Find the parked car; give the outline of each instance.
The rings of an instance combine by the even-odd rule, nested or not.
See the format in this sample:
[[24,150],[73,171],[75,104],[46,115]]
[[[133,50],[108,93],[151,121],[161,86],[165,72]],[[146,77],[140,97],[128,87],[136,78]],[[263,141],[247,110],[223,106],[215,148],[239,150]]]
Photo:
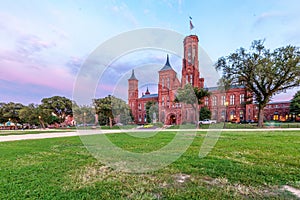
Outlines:
[[198,122],[198,124],[215,124],[216,122],[216,120],[205,119],[203,120]]

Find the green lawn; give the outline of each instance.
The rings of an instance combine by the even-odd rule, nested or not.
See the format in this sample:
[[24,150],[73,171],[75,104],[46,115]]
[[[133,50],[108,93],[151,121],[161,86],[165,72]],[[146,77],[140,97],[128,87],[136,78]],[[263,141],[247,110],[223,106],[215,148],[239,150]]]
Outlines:
[[[289,185],[300,189],[300,131],[229,132],[222,133],[216,145],[207,157],[200,159],[198,155],[205,133],[199,132],[191,145],[181,158],[167,167],[156,172],[141,174],[129,174],[115,171],[105,166],[92,157],[83,145],[79,137],[58,138],[50,139],[9,142],[0,143],[0,199],[142,199],[297,199],[292,195],[280,189],[284,185]],[[161,147],[174,138],[175,132],[161,132],[151,138],[134,138],[124,133],[112,134],[107,135],[115,144],[125,149],[135,152],[148,152]]]

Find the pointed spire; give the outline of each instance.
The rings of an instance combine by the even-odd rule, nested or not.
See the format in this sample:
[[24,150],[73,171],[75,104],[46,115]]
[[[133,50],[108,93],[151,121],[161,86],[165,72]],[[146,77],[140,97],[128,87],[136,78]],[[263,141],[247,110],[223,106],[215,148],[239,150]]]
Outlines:
[[148,86],[147,89],[145,93],[145,95],[150,95],[150,93],[148,89]]
[[168,66],[170,66],[169,59],[169,55],[167,53],[167,60],[165,65]]
[[137,80],[136,76],[135,78],[134,70],[132,70],[132,74],[130,78],[128,79],[131,80]]
[[167,53],[167,58],[166,62],[164,66],[160,71],[169,70],[173,70],[170,64],[169,60],[169,56]]

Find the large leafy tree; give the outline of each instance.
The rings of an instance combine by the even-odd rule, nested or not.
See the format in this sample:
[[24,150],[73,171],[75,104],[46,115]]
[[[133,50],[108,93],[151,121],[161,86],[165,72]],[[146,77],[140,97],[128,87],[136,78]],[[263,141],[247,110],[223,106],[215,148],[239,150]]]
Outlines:
[[291,113],[295,113],[296,115],[300,114],[300,91],[298,91],[294,96],[292,100],[291,99],[290,107],[290,111]]
[[175,100],[176,102],[180,102],[191,105],[194,111],[194,119],[196,124],[198,125],[199,115],[198,117],[199,111],[199,105],[203,103],[202,100],[204,97],[208,97],[210,94],[211,93],[207,90],[202,88],[194,87],[190,84],[186,84],[183,88],[179,88],[177,91],[176,99]]
[[261,127],[263,126],[264,109],[268,102],[271,100],[272,96],[284,90],[299,86],[300,82],[300,55],[299,48],[294,46],[289,46],[278,48],[273,51],[266,49],[262,40],[258,40],[253,42],[248,52],[244,47],[239,49],[234,53],[232,53],[228,56],[219,58],[215,65],[217,70],[222,70],[223,72],[222,78],[226,81],[227,84],[240,84],[244,85],[258,105],[259,112],[258,117],[258,126]]
[[28,106],[24,106],[19,112],[19,116],[22,121],[22,122],[31,124],[32,125],[36,125],[40,124],[44,129],[47,125],[48,124],[53,124],[54,122],[58,122],[58,118],[57,117],[52,115],[52,110],[43,108],[42,109],[41,105],[29,104]]
[[57,117],[59,122],[61,123],[65,120],[66,116],[74,114],[72,112],[72,101],[66,97],[54,96],[53,97],[47,98],[42,99],[41,102],[42,102],[41,107],[42,109],[51,110],[54,116],[55,115]]
[[19,122],[20,120],[19,116],[19,112],[24,106],[23,104],[19,103],[10,102],[8,103],[1,103],[0,108],[2,117],[1,118],[2,122],[8,121],[9,119],[14,122]]
[[128,119],[130,118],[125,116],[130,116],[130,109],[126,102],[121,99],[117,98],[113,96],[110,95],[104,98],[94,99],[93,102],[96,112],[101,118],[103,120],[102,118],[107,118],[109,123],[109,126],[112,127],[113,123],[114,122],[116,117],[118,117],[122,120],[123,119]]

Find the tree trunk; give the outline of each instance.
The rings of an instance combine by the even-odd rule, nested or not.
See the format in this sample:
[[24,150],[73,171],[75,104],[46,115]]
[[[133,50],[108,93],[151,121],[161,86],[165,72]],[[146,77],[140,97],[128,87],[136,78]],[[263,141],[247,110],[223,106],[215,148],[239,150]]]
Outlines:
[[258,127],[262,128],[263,127],[264,113],[264,107],[263,106],[259,106],[258,121]]
[[112,127],[112,123],[113,125],[112,120],[112,119],[113,118],[109,117],[109,123],[111,129]]
[[43,129],[45,129],[45,127],[44,123],[40,118],[39,121]]

